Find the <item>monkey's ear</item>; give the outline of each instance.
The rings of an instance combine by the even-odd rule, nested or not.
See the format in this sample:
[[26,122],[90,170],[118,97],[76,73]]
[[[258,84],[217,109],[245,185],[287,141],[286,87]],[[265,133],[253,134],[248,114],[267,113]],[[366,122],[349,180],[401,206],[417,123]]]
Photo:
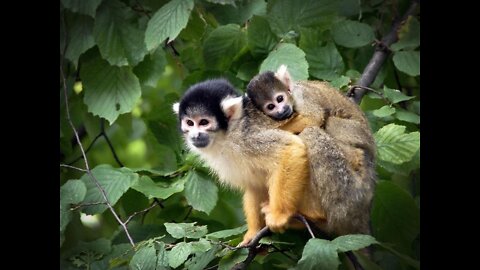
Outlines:
[[179,113],[179,102],[175,103],[174,103],[172,107],[174,113],[178,115]]
[[230,120],[235,119],[239,119],[242,115],[243,98],[244,97],[241,96],[237,97],[228,97],[223,100],[222,99],[221,106],[222,110],[225,114],[228,119]]
[[290,75],[287,69],[287,66],[283,64],[276,70],[275,77],[279,79],[284,85],[288,87],[289,90],[291,90],[293,86],[293,83]]

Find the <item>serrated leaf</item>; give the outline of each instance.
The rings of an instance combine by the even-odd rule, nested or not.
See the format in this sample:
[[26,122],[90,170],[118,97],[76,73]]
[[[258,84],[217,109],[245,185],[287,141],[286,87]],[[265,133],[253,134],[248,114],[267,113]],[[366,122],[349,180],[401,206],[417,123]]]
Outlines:
[[376,141],[378,156],[379,159],[396,164],[400,164],[411,160],[414,155],[420,147],[420,133],[418,132],[405,133],[405,126],[395,125],[397,124],[388,124],[377,131],[374,135]]
[[221,258],[219,265],[218,270],[230,270],[236,264],[243,261],[247,258],[249,252],[248,249],[243,248],[232,251],[229,251],[229,253]]
[[400,91],[396,89],[391,89],[385,86],[384,85],[384,89],[383,89],[385,97],[393,103],[396,103],[412,99],[415,97],[413,96],[408,96],[404,94]]
[[235,4],[235,0],[206,0],[207,2],[216,3],[214,4],[229,5],[236,6]]
[[156,270],[165,270],[169,269],[168,266],[169,266],[168,253],[165,249],[165,243],[161,242],[157,242],[156,245],[156,250],[158,251],[157,258],[157,265]]
[[324,269],[326,270],[337,269],[340,263],[336,249],[336,246],[331,243],[330,241],[322,239],[313,238],[308,241],[303,250],[301,259],[298,261],[297,268],[300,269],[311,269],[318,270]]
[[202,237],[208,232],[207,227],[206,225],[202,226],[195,226],[195,223],[163,223],[166,228],[167,232],[175,238],[179,239],[187,237],[188,238],[193,238],[197,239]]
[[401,52],[396,52],[393,57],[393,61],[397,69],[411,76],[416,76],[420,75],[420,52],[416,51],[399,51]]
[[351,81],[350,77],[345,76],[341,75],[341,76],[331,81],[330,84],[334,87],[338,89],[340,89],[349,85]]
[[266,5],[265,0],[241,0],[243,1],[237,1],[236,7],[235,5],[217,5],[208,7],[209,12],[211,12],[220,25],[225,25],[231,23],[235,23],[241,25],[245,24],[253,15],[265,15],[266,11]]
[[146,46],[149,51],[155,50],[160,44],[168,38],[173,41],[178,35],[182,29],[186,27],[191,12],[194,6],[194,0],[172,0],[160,8],[153,16],[148,23],[145,35],[145,42]]
[[412,112],[401,109],[397,109],[395,116],[396,118],[402,121],[418,124],[420,123],[420,116]]
[[88,107],[88,111],[92,113],[108,120],[112,124],[118,117],[121,114],[129,112],[134,108],[135,104],[141,95],[141,91],[139,82],[137,78],[129,67],[121,67],[111,66],[103,59],[98,57],[86,62],[80,72],[80,76],[82,79],[85,95],[83,100]]
[[395,43],[389,47],[394,51],[398,51],[404,49],[413,49],[417,48],[420,44],[420,24],[416,18],[411,15],[402,26],[399,30],[399,40]]
[[211,233],[206,235],[206,238],[211,239],[219,239],[226,238],[231,236],[238,235],[243,233],[247,230],[247,226],[245,225],[232,229],[224,230]]
[[157,259],[156,251],[154,247],[152,246],[143,246],[138,250],[132,258],[129,264],[129,268],[131,269],[138,270],[154,270],[156,269]]
[[178,193],[184,190],[184,186],[185,180],[180,179],[171,183],[157,182],[156,184],[149,176],[142,175],[139,180],[132,188],[142,193],[150,199],[155,198],[165,199],[169,197],[173,194]]
[[373,115],[374,115],[377,117],[384,117],[389,116],[395,113],[396,111],[397,110],[393,107],[388,105],[384,105],[386,106],[382,106],[380,109],[374,110],[372,111]]
[[[185,263],[186,269],[191,270],[200,270],[205,269],[206,266],[216,257],[216,253],[221,249],[221,245],[216,245],[206,252],[198,253],[192,258]],[[192,246],[193,248],[193,244],[192,242]]]
[[346,235],[338,237],[331,241],[337,248],[339,252],[344,252],[348,251],[361,249],[371,245],[374,244],[378,243],[374,237],[369,235],[362,235],[358,234],[356,235]]
[[370,44],[375,38],[373,30],[369,25],[355,21],[346,20],[332,26],[332,35],[335,42],[336,43],[342,46],[350,48],[355,48],[364,46]]
[[301,1],[280,0],[276,1],[269,1],[268,4],[267,18],[273,31],[280,37],[285,36],[288,32],[293,31],[299,33],[301,27],[307,27],[312,26],[317,27],[330,24],[336,16],[335,13],[337,6],[337,2],[334,0],[313,0]]
[[203,55],[207,70],[218,70],[223,71],[228,69],[236,56],[246,44],[246,34],[241,30],[239,25],[233,24],[227,24],[229,25],[220,26],[211,32],[205,40],[203,47]]
[[412,197],[403,189],[388,181],[379,181],[376,187],[376,191],[374,196],[372,208],[372,224],[375,237],[380,241],[390,243],[404,249],[409,250],[411,243],[417,236],[419,232],[419,210]]
[[329,41],[324,45],[322,41],[322,31],[318,29],[304,28],[301,31],[301,35],[299,43],[299,47],[306,53],[306,58],[309,65],[309,73],[313,76],[319,79],[332,80],[339,77],[339,75],[343,72],[344,68],[343,60],[333,42]]
[[133,72],[135,73],[142,85],[144,85],[152,87],[156,87],[158,81],[163,74],[167,62],[164,49],[157,49],[153,54],[147,55],[141,63],[134,67]]
[[62,0],[62,4],[68,9],[73,12],[91,16],[91,17],[95,17],[95,13],[97,8],[103,0]]
[[191,253],[191,243],[181,242],[175,245],[168,253],[169,265],[174,268],[178,267],[179,266],[184,262],[185,262],[188,257]]
[[377,161],[378,165],[390,172],[400,175],[407,176],[409,175],[411,171],[420,168],[420,149],[419,149],[410,161],[402,163],[403,164],[395,164],[387,162],[380,160]]
[[203,238],[200,238],[199,241],[190,242],[191,244],[192,249],[192,253],[203,253],[207,251],[212,248],[212,244],[207,240]]
[[247,31],[248,42],[248,46],[253,55],[267,55],[275,46],[279,40],[277,36],[271,30],[267,20],[263,17],[258,16],[254,16],[250,22]]
[[290,74],[293,80],[308,80],[308,64],[305,57],[305,53],[299,48],[292,44],[280,44],[277,49],[271,52],[268,56],[262,63],[260,67],[260,73],[267,71],[272,71],[274,72],[283,64],[287,65]]
[[65,53],[65,57],[74,63],[75,66],[78,67],[78,60],[81,54],[82,54],[95,45],[93,34],[93,28],[94,22],[92,18],[84,15],[76,14],[72,14],[71,19],[68,20],[67,27],[67,34],[68,42],[67,48]]
[[60,191],[60,232],[63,232],[70,221],[72,217],[72,213],[70,209],[70,204],[77,204],[83,201],[85,197],[87,189],[85,185],[82,181],[78,180],[68,180],[65,184],[61,186]]
[[[111,205],[114,205],[123,194],[133,185],[138,181],[138,175],[127,168],[123,168],[117,169],[107,164],[103,164],[94,168],[91,172],[104,190]],[[105,201],[99,189],[87,173],[86,174],[81,177],[81,179],[87,188],[87,193],[83,202],[84,203],[96,203]],[[107,208],[107,206],[102,204],[103,205],[94,205],[83,208],[83,212],[90,215],[104,212]]]
[[98,8],[93,31],[94,37],[103,58],[107,60],[111,65],[120,66],[129,65],[134,66],[142,60],[147,52],[144,42],[144,34],[143,30],[136,28],[134,24],[129,21],[129,18],[133,16],[133,11],[123,3],[117,0],[107,0]]
[[196,210],[204,212],[208,214],[211,212],[217,203],[218,197],[218,188],[214,182],[210,180],[203,174],[199,172],[195,171],[189,171],[186,176],[185,192],[184,192],[188,203]]

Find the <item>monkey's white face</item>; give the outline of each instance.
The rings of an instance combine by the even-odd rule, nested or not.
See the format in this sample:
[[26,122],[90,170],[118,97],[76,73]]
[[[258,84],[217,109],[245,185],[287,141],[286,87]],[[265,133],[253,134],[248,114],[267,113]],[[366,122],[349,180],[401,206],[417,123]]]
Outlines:
[[278,92],[273,95],[272,99],[265,102],[262,107],[265,114],[276,120],[283,120],[289,118],[293,113],[293,109],[291,100],[290,95],[285,92]]
[[200,148],[205,148],[212,144],[214,140],[216,131],[218,131],[218,124],[214,116],[210,116],[200,115],[190,116],[183,116],[181,123],[181,129],[184,135],[187,144],[191,149]]

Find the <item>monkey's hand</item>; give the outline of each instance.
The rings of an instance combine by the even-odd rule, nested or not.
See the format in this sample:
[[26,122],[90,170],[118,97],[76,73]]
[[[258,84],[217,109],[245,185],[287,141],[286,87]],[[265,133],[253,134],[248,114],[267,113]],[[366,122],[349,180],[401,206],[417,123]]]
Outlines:
[[249,244],[250,242],[255,236],[258,232],[259,231],[248,230],[245,234],[243,238],[242,242],[241,242],[236,246],[239,247],[243,247]]
[[270,205],[267,203],[262,203],[262,207],[261,210],[262,212],[265,216],[265,220],[266,226],[268,226],[271,231],[283,233],[287,227],[291,215],[287,213],[283,213],[278,211],[271,211]]

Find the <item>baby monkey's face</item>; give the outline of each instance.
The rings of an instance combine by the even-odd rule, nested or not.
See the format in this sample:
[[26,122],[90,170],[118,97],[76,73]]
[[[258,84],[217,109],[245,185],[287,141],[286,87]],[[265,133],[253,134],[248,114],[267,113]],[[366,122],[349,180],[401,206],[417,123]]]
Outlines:
[[273,92],[270,98],[266,99],[262,102],[264,104],[256,104],[262,109],[265,114],[274,119],[278,121],[286,119],[292,116],[293,112],[294,112],[293,108],[293,104],[291,94],[286,91],[282,91],[278,92]]

